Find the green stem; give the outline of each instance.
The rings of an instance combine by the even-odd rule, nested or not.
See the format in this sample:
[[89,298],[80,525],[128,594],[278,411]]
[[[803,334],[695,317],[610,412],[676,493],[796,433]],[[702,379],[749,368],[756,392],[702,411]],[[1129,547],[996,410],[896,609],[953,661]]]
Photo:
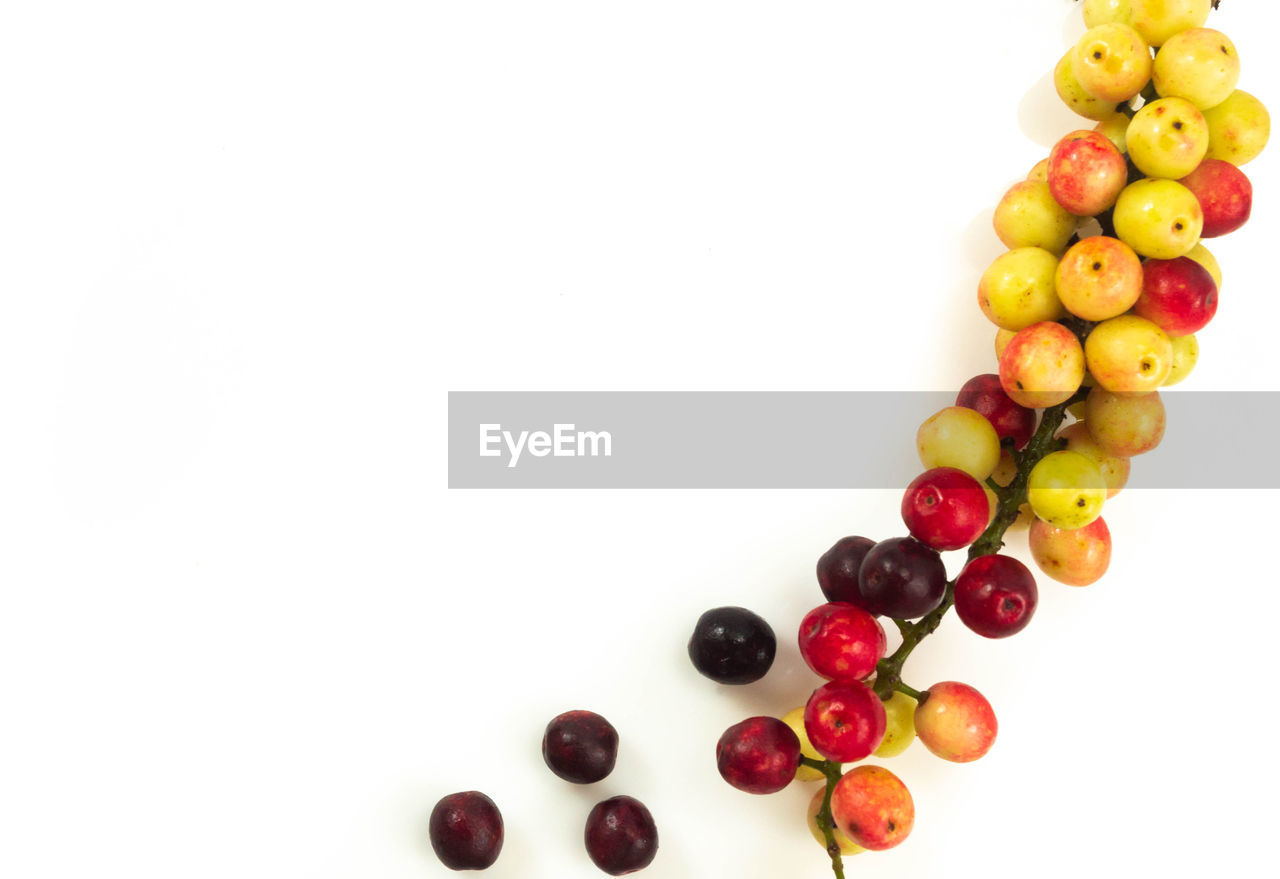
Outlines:
[[899,682],[896,687],[897,691],[905,694],[915,699],[917,703],[924,702],[925,694],[910,687],[904,683]]
[[[968,560],[998,552],[1003,545],[1003,535],[1018,517],[1021,507],[1026,501],[1027,484],[1031,470],[1044,456],[1059,449],[1061,441],[1055,436],[1065,417],[1067,407],[1083,399],[1088,391],[1083,388],[1068,400],[1058,405],[1044,410],[1037,431],[1021,452],[1014,452],[1018,470],[1010,484],[997,494],[998,502],[995,517],[986,530],[969,548]],[[954,603],[954,580],[947,583],[943,600],[939,606],[913,624],[903,625],[902,621],[895,620],[902,633],[902,643],[893,654],[877,663],[875,689],[882,700],[890,699],[894,691],[917,693],[903,683],[901,675],[904,664],[914,649],[937,628]],[[927,693],[917,695],[917,699],[927,697]]]
[[827,780],[822,804],[816,818],[817,824],[823,835],[832,864],[832,869],[836,879],[845,879],[842,856],[839,845],[835,838],[835,826],[831,810],[831,800],[834,789],[842,774],[842,765],[832,761],[821,761],[801,756],[800,764],[821,771]]

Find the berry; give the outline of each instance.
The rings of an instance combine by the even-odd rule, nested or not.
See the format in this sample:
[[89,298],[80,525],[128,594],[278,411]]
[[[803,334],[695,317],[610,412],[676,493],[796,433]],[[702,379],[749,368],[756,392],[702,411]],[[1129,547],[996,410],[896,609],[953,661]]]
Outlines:
[[1063,315],[1063,308],[1054,288],[1054,274],[1059,260],[1055,255],[1039,247],[1021,247],[1009,251],[994,260],[980,278],[978,289],[978,303],[985,315],[998,327],[1015,331],[1044,320],[1053,320]]
[[1030,551],[1038,567],[1053,579],[1071,586],[1085,586],[1097,581],[1107,570],[1111,556],[1112,538],[1104,519],[1100,516],[1087,526],[1070,531],[1061,529],[1039,520],[1032,524],[1029,536]]
[[776,638],[769,624],[756,614],[744,608],[730,606],[709,610],[701,615],[688,644],[689,656],[695,667],[701,674],[720,683],[737,685],[751,683],[763,677],[772,665],[776,652]]
[[465,791],[444,796],[434,807],[429,820],[429,837],[433,850],[444,865],[453,870],[480,870],[489,868],[497,859],[502,849],[504,834],[502,817],[495,803],[486,795],[478,791]]
[[859,607],[846,603],[828,603],[811,610],[803,619],[799,628],[799,650],[806,664],[819,676],[832,680],[860,680],[869,676],[886,651],[885,631],[871,614]]
[[990,511],[985,491],[977,480],[957,468],[942,467],[927,471],[911,482],[906,491],[901,506],[901,515],[912,536],[929,547],[939,551],[956,550],[968,545],[978,538],[987,527]]
[[828,601],[835,602],[842,601],[860,605],[860,594],[858,584],[858,571],[865,556],[875,542],[866,537],[850,536],[839,539],[817,562],[817,576],[821,590]]
[[911,832],[914,822],[914,803],[907,788],[895,774],[879,766],[866,765],[857,767],[842,776],[832,792],[832,814],[837,827],[856,843],[869,850],[878,851],[890,849],[904,841]]
[[1038,247],[1056,255],[1063,252],[1075,230],[1076,218],[1057,203],[1054,199],[1047,182],[1021,181],[1012,186],[997,205],[993,218],[993,226],[998,238],[1007,248]]
[[1172,36],[1188,29],[1202,27],[1210,14],[1211,0],[1130,0],[1130,22],[1148,44],[1154,47],[1162,46]]
[[999,438],[1012,440],[1016,449],[1024,447],[1035,431],[1036,412],[1014,402],[1004,390],[997,374],[982,374],[969,379],[961,388],[956,400],[956,406],[972,409],[983,415],[994,427]]
[[1153,84],[1161,97],[1174,96],[1184,98],[1201,110],[1209,109],[1223,102],[1234,90],[1240,74],[1240,61],[1235,46],[1225,34],[1209,28],[1191,28],[1174,35],[1163,44],[1153,63]]
[[1254,96],[1238,88],[1225,101],[1203,113],[1210,132],[1210,144],[1206,158],[1226,160],[1237,166],[1244,165],[1259,155],[1268,143],[1270,131],[1270,118],[1266,106]]
[[1043,322],[1028,327],[1014,336],[1000,357],[999,374],[1004,391],[1018,404],[1033,409],[1050,407],[1066,401],[1078,390],[1085,376],[1085,354],[1076,335],[1061,323]]
[[1104,135],[1091,130],[1079,130],[1064,136],[1052,149],[1049,160],[1048,181],[1053,196],[1063,208],[1078,216],[1093,216],[1112,206],[1127,182],[1127,168],[1125,160],[1118,148]]
[[616,729],[603,717],[590,711],[576,710],[557,715],[547,726],[542,743],[542,754],[547,765],[558,777],[576,784],[587,784],[599,781],[609,775],[616,762],[619,740]]
[[1210,322],[1216,313],[1218,305],[1218,293],[1216,285],[1207,269],[1188,257],[1167,260],[1151,259],[1144,264],[1143,290],[1133,309],[1136,314],[1154,323],[1170,336],[1183,336],[1196,333]]
[[1038,600],[1038,592],[1033,575],[1021,562],[1007,555],[987,555],[975,558],[966,565],[957,579],[954,591],[956,611],[962,622],[976,633],[988,638],[1003,638],[1020,632],[1032,619]]
[[1150,177],[1177,179],[1191,173],[1205,156],[1209,146],[1209,129],[1204,117],[1190,101],[1176,97],[1160,98],[1145,105],[1135,114],[1126,131],[1127,154],[1139,170]]
[[988,701],[973,687],[957,682],[941,682],[930,687],[924,699],[915,711],[915,724],[917,736],[933,754],[949,761],[963,763],[976,760],[985,755],[994,743],[998,729],[996,718]]
[[1106,486],[1098,466],[1093,460],[1079,453],[1064,450],[1047,454],[1033,467],[1029,476],[1027,491],[1028,502],[1036,516],[1058,527],[1070,530],[1085,526],[1100,515],[1106,496]]
[[617,796],[598,803],[591,811],[587,819],[584,836],[586,849],[593,863],[601,870],[614,876],[635,872],[648,866],[656,857],[658,846],[658,836],[654,819],[649,811],[640,801],[628,796]]
[[1113,214],[1113,223],[1118,237],[1141,256],[1163,259],[1172,259],[1187,254],[1198,242],[1203,227],[1203,212],[1194,194],[1176,180],[1156,179],[1142,179],[1128,185],[1118,198]]
[[990,421],[971,409],[959,406],[943,408],[924,422],[917,432],[917,448],[920,460],[925,468],[955,467],[980,480],[984,480],[998,465],[1000,454],[1000,439]]
[[1143,394],[1114,394],[1102,388],[1094,388],[1085,400],[1085,424],[1090,436],[1106,454],[1127,458],[1150,451],[1158,445],[1163,437],[1166,425],[1165,408],[1158,392]]
[[1056,289],[1064,306],[1070,313],[1089,321],[1101,321],[1123,314],[1136,302],[1142,290],[1143,270],[1141,260],[1128,245],[1117,239],[1105,236],[1093,236],[1082,240],[1071,247],[1058,265],[1055,276]]
[[[1156,324],[1142,317],[1126,314],[1102,322],[1093,328],[1086,340],[1085,349],[1087,367],[1097,384],[1113,392],[1146,392],[1155,390],[1163,384],[1172,366],[1173,355],[1171,342],[1167,334]],[[1191,265],[1200,270],[1196,263],[1186,260]]]
[[881,743],[873,752],[876,757],[887,758],[897,756],[906,750],[915,739],[914,712],[918,702],[910,696],[895,690],[889,700],[883,702],[886,716],[886,731]]
[[1149,47],[1136,30],[1124,23],[1109,23],[1090,28],[1078,41],[1072,55],[1072,69],[1084,91],[1102,101],[1113,102],[1127,101],[1138,94],[1150,78],[1152,62]]
[[801,754],[801,743],[797,735],[782,719],[765,716],[756,716],[740,722],[728,728],[719,739],[716,749],[717,767],[724,780],[737,789],[754,794],[771,794],[783,789],[795,778]]
[[868,756],[880,745],[886,730],[886,714],[881,700],[866,684],[856,682],[829,682],[813,692],[805,707],[804,723],[807,734],[814,748],[827,759],[840,763],[855,762]]
[[1201,206],[1204,216],[1202,238],[1218,237],[1236,230],[1250,218],[1252,203],[1252,185],[1247,176],[1234,165],[1224,160],[1207,158],[1195,170],[1179,181],[1195,195]]
[[938,553],[913,538],[905,537],[889,539],[876,544],[868,553],[861,568],[859,576],[863,607],[874,614],[900,619],[914,619],[928,614],[941,603],[945,591],[946,571]]

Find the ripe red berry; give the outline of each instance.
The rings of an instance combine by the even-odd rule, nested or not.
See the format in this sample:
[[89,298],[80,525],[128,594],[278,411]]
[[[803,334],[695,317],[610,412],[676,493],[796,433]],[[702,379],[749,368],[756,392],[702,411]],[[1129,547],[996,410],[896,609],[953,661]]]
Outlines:
[[1202,238],[1212,238],[1227,234],[1239,228],[1249,219],[1253,195],[1251,181],[1236,165],[1224,160],[1207,158],[1189,175],[1179,181],[1195,195],[1202,209],[1203,219]]
[[987,527],[990,511],[989,502],[981,484],[970,475],[956,468],[940,467],[925,472],[912,481],[905,492],[901,507],[902,517],[912,536],[933,549],[941,551],[960,549],[976,540]]
[[1133,308],[1134,313],[1154,323],[1170,336],[1183,336],[1196,333],[1209,323],[1216,313],[1218,306],[1218,289],[1211,275],[1202,265],[1187,257],[1179,257],[1171,260],[1149,259],[1143,264],[1143,290]]
[[804,660],[815,673],[830,680],[860,680],[869,676],[875,669],[876,663],[884,656],[887,644],[883,628],[871,614],[849,603],[828,603],[811,610],[803,619],[799,628],[799,649]]
[[967,564],[956,581],[954,593],[956,611],[963,623],[975,632],[989,638],[1003,638],[1020,632],[1030,622],[1038,601],[1038,592],[1033,575],[1027,567],[1012,557],[998,554],[977,557]]
[[801,755],[801,744],[795,732],[779,718],[757,715],[728,728],[719,739],[716,749],[717,766],[722,777],[733,787],[754,794],[769,794],[783,789],[794,779]]
[[977,411],[989,420],[1001,439],[1011,439],[1015,447],[1020,449],[1028,442],[1034,433],[1036,422],[1036,411],[1018,404],[1006,393],[997,374],[982,374],[972,378],[963,385],[957,396],[956,405]]
[[923,616],[936,608],[943,600],[946,584],[945,568],[937,552],[911,537],[889,539],[876,544],[867,554],[860,569],[860,606],[872,613],[900,619],[913,619]]
[[826,759],[842,763],[854,762],[870,755],[883,739],[886,729],[886,715],[882,702],[872,689],[863,683],[834,681],[826,684],[814,691],[806,705],[804,715],[805,730],[814,749]]
[[817,575],[820,587],[827,600],[833,602],[839,601],[859,604],[858,572],[864,557],[874,544],[869,538],[858,536],[849,536],[837,541],[817,562]]

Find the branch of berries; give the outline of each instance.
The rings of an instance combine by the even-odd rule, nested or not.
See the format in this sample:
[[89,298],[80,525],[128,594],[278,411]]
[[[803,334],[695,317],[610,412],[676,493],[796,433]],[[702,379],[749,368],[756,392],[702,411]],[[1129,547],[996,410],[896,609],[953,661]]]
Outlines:
[[[1156,448],[1165,433],[1165,410],[1157,390],[1185,379],[1199,356],[1197,334],[1216,314],[1222,274],[1202,240],[1233,232],[1249,218],[1252,186],[1239,167],[1259,155],[1269,136],[1269,115],[1260,101],[1236,87],[1241,63],[1228,37],[1205,26],[1211,0],[1084,0],[1085,34],[1053,71],[1057,92],[1069,108],[1097,124],[1068,134],[998,203],[993,228],[1008,250],[984,272],[978,286],[978,305],[995,325],[999,373],[974,377],[962,387],[955,404],[928,418],[916,436],[924,472],[908,486],[900,508],[910,536],[876,542],[864,537],[844,537],[819,559],[816,574],[827,602],[807,613],[799,627],[799,649],[807,665],[825,681],[803,705],[780,718],[754,717],[728,728],[717,745],[717,768],[732,786],[758,795],[777,791],[794,781],[825,781],[809,802],[809,829],[829,854],[834,875],[844,877],[843,855],[892,848],[907,838],[914,823],[914,801],[903,782],[887,769],[858,761],[897,756],[917,737],[933,754],[955,763],[984,757],[996,740],[997,719],[986,697],[967,684],[946,680],[919,691],[902,680],[906,661],[953,607],[966,627],[987,638],[1006,638],[1028,626],[1038,601],[1035,577],[1021,561],[1001,553],[1007,534],[1026,527],[1031,557],[1043,573],[1070,586],[1088,586],[1106,573],[1112,542],[1101,509],[1127,483],[1131,458]],[[724,683],[749,683],[767,672],[776,647],[768,623],[743,608],[720,608],[703,614],[689,647],[698,670]],[[948,581],[941,553],[968,547],[960,575]],[[880,617],[893,621],[902,641],[890,655]]]

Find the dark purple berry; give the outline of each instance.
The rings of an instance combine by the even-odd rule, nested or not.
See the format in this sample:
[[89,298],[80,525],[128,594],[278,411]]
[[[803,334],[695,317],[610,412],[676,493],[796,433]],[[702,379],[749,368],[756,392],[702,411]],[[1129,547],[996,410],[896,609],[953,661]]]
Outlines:
[[817,562],[817,576],[821,590],[829,602],[846,602],[861,606],[858,577],[861,564],[866,554],[874,545],[874,541],[861,536],[849,536],[838,540]]
[[641,870],[652,862],[658,850],[658,834],[652,815],[642,803],[630,796],[616,796],[597,804],[588,815],[585,831],[585,845],[590,858],[599,869],[611,875],[618,876]]
[[429,838],[434,851],[445,866],[453,870],[479,870],[488,868],[496,861],[502,848],[504,833],[503,822],[498,808],[489,797],[477,790],[451,794],[441,799],[433,809],[429,822]]
[[578,710],[563,713],[553,719],[547,726],[542,743],[542,753],[547,766],[560,778],[578,784],[594,783],[608,776],[613,769],[617,758],[619,739],[616,729],[603,717],[590,711]]
[[910,537],[889,539],[876,544],[864,557],[859,576],[862,605],[869,612],[898,619],[914,619],[924,616],[939,606],[943,599],[946,586],[946,572],[938,552]]
[[776,652],[776,639],[773,631],[766,621],[753,612],[741,607],[723,607],[705,611],[698,620],[688,646],[690,659],[701,674],[722,684],[746,684],[756,681],[766,674],[773,662]]

